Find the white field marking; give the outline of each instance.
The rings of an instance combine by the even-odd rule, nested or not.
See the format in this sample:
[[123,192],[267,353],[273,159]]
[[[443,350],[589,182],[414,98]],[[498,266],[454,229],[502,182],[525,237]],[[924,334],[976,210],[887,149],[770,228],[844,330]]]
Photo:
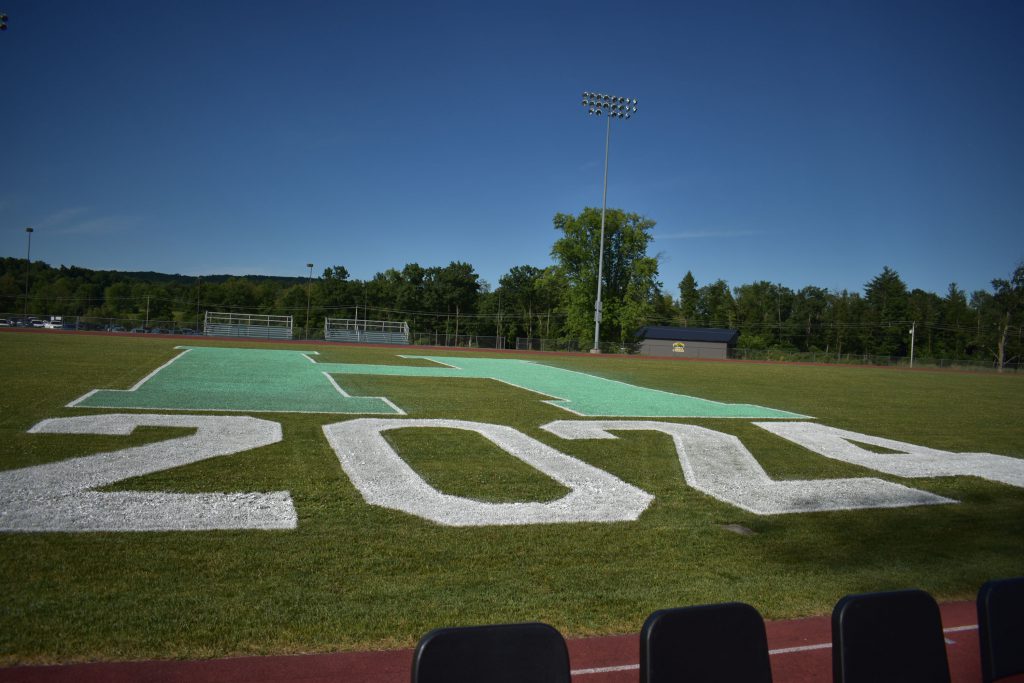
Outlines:
[[[987,453],[957,453],[920,446],[890,439],[862,434],[814,423],[802,422],[769,423],[753,422],[756,426],[828,458],[864,467],[888,474],[906,478],[973,476],[1018,487],[1024,488],[1024,459]],[[855,442],[886,448],[895,453],[877,453],[858,446]]]
[[[126,390],[119,390],[113,389],[104,391],[134,392],[160,372],[192,350],[193,347],[186,347],[176,346],[174,350],[183,349],[182,353],[176,356],[147,375],[133,386]],[[67,404],[65,407],[77,407],[77,405],[99,391],[98,389],[92,389],[84,395]]]
[[[647,509],[654,497],[606,472],[560,452],[508,426],[456,420],[358,418],[323,426],[323,430],[348,478],[369,504],[403,512],[447,526],[518,525],[569,522],[601,522],[634,521]],[[387,430],[409,428],[458,429],[477,433],[504,451],[569,489],[564,497],[548,502],[489,503],[440,492],[432,487],[402,459],[382,435]]]
[[295,529],[298,518],[289,491],[191,494],[136,491],[101,492],[95,489],[123,480],[278,443],[284,437],[279,423],[251,417],[148,414],[105,414],[43,420],[30,429],[29,434],[84,434],[131,435],[137,427],[149,426],[193,428],[195,434],[112,451],[0,472],[0,531],[26,532],[143,531],[191,531],[221,529]]
[[[580,669],[575,669],[570,672],[572,676],[580,676],[605,673],[639,670],[640,664],[626,664],[614,666]],[[827,649],[832,649],[832,643],[819,643],[810,645],[773,649],[769,650],[769,656]],[[943,633],[950,633],[977,630],[978,624],[953,627],[943,629]],[[953,644],[955,642],[946,639],[947,643]]]
[[[407,415],[407,413],[386,397],[379,396],[377,397],[354,397],[357,398],[370,398],[379,400],[392,408],[395,414],[402,415]],[[342,396],[348,398],[354,398],[342,389],[342,388],[328,372],[324,371],[322,374],[326,377],[329,382],[338,392]],[[347,413],[350,414],[366,414],[364,413]]]
[[[128,390],[106,389],[93,389],[66,405],[65,407],[75,407],[100,391],[121,392],[135,392],[156,375],[196,347],[178,346],[174,349],[183,349],[182,353],[167,362],[150,373]],[[319,411],[235,409],[225,408],[204,408],[190,407],[184,408],[162,407],[159,410],[171,412],[186,412],[190,413],[201,412],[258,413],[264,412],[306,414],[324,414]],[[363,398],[376,399],[391,407],[395,414],[402,415],[408,414],[386,397],[360,397],[355,398]],[[153,406],[88,406],[98,408],[115,408],[119,410],[154,410]],[[323,372],[324,376],[341,396],[348,398],[353,398],[343,390],[327,372]],[[299,352],[313,364],[319,364],[309,355],[320,355],[317,351]],[[348,413],[329,413],[343,415],[355,415],[368,414],[363,412],[352,412]],[[205,347],[209,348],[221,348],[219,347]]]
[[596,439],[618,439],[612,431],[653,431],[665,433],[672,438],[686,485],[720,501],[759,515],[767,515],[835,510],[902,507],[919,505],[954,503],[953,500],[876,478],[821,479],[809,480],[773,480],[737,437],[694,425],[656,421],[624,420],[589,420],[585,421],[556,421],[543,425],[541,429],[567,440]]
[[[402,415],[407,415],[407,413],[386,397],[379,396],[377,397],[356,397],[359,398],[373,398],[379,400],[392,408],[395,414]],[[323,374],[340,395],[347,398],[353,398],[346,392],[341,387],[328,372],[324,371]],[[317,361],[310,357],[312,355],[319,355],[318,351],[310,351],[302,354],[312,363],[316,365],[320,365]],[[347,413],[350,414],[366,414],[364,413]]]
[[[716,401],[672,392],[665,390],[647,387],[640,387],[646,390],[664,394],[671,396],[679,397],[698,398],[699,400],[725,406],[731,406],[737,404]],[[536,364],[547,367],[551,367],[573,373],[580,374],[591,377],[595,377],[606,381],[633,387],[639,386],[633,385],[623,381],[611,379],[598,375],[592,375],[583,372],[541,363]],[[810,416],[794,413],[784,418],[756,418],[759,419],[817,419]],[[753,404],[743,404],[768,410],[781,410]],[[633,416],[636,417],[658,417],[656,416]],[[532,363],[535,361],[525,361]]]
[[[519,362],[576,374],[580,374],[586,377],[619,384],[636,389],[641,389],[679,398],[690,398],[714,404],[725,406],[732,406],[737,404],[716,401],[712,400],[629,383],[583,372],[552,365],[525,360]],[[606,415],[582,413],[559,403],[569,404],[573,403],[572,399],[542,392],[528,387],[524,387],[507,380],[493,377],[478,377],[478,379],[488,379],[495,381],[542,396],[549,396],[551,400],[545,400],[541,402],[580,417],[621,417],[617,415]],[[402,358],[427,360],[456,370],[465,370],[465,368],[455,365],[446,363],[424,356],[398,355]],[[767,416],[753,419],[787,420],[792,419],[818,419],[810,416],[794,413],[790,416],[776,417]],[[691,416],[695,419],[738,419],[731,416],[715,415],[713,416]],[[673,416],[659,415],[629,415],[630,418],[659,418],[668,419]],[[743,404],[767,410],[780,410],[754,404]]]
[[430,357],[420,356],[408,354],[398,354],[397,357],[405,359],[423,360],[427,360],[441,366],[461,370],[465,370],[462,367],[440,361]]
[[[549,404],[556,408],[563,410],[580,417],[590,417],[590,415],[581,413],[561,405],[555,405],[559,402],[571,403],[572,401],[569,399],[542,392],[532,388],[519,385],[504,379],[492,377],[484,377],[467,377],[464,379],[480,379],[498,382],[514,388],[529,392],[544,397],[548,397],[548,400],[541,400],[541,403]],[[459,370],[466,370],[463,367],[442,362],[433,358],[409,355],[399,355],[399,358],[428,360],[444,367]]]

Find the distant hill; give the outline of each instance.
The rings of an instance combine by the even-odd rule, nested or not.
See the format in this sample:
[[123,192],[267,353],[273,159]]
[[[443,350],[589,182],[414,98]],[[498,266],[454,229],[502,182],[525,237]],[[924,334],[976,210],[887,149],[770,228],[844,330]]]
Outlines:
[[[307,278],[245,274],[247,275],[217,274],[199,276],[163,273],[152,271],[133,271],[97,270],[76,266],[67,266],[53,267],[43,261],[33,261],[33,272],[37,274],[47,271],[55,271],[65,276],[80,278],[94,282],[136,281],[157,284],[194,284],[200,277],[205,283],[219,284],[235,278],[245,279],[255,283],[274,282],[286,286],[305,283]],[[4,273],[24,273],[25,260],[11,257],[0,258],[0,276]]]
[[259,282],[275,282],[284,285],[302,284],[306,282],[306,278],[247,274],[243,275],[219,274],[199,276],[161,273],[152,271],[106,271],[123,278],[161,284],[183,284],[194,283],[199,278],[208,283],[222,283],[232,279],[239,278]]

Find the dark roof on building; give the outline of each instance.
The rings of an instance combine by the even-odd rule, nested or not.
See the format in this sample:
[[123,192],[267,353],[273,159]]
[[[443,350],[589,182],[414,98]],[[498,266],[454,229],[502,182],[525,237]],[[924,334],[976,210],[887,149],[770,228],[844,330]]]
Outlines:
[[724,343],[730,345],[736,344],[740,333],[734,329],[677,327],[669,326],[646,326],[637,331],[640,339],[677,341],[688,342],[707,342]]

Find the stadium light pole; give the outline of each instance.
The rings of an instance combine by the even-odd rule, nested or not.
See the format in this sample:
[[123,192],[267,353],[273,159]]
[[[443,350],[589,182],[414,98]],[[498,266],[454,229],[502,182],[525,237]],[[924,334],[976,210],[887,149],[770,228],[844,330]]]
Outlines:
[[914,362],[914,350],[916,335],[916,321],[912,321],[912,326],[909,332],[910,336],[910,353],[909,366],[912,370]]
[[590,353],[600,353],[599,342],[602,311],[603,252],[604,244],[607,189],[610,137],[610,125],[613,118],[627,120],[637,112],[637,99],[585,91],[582,94],[582,105],[588,108],[589,115],[599,117],[607,113],[601,220],[598,267],[597,289],[594,316],[595,326],[593,347]]
[[31,264],[30,256],[31,252],[31,237],[34,230],[32,227],[26,227],[25,230],[28,237],[27,239],[28,243],[26,261],[25,290],[25,298],[23,308],[23,316],[27,316],[27,308],[29,297],[29,279]]
[[308,340],[309,329],[308,327],[310,312],[311,288],[311,283],[312,269],[314,265],[313,263],[306,263],[308,270],[309,268],[309,273],[307,281],[307,306],[305,326],[305,339]]

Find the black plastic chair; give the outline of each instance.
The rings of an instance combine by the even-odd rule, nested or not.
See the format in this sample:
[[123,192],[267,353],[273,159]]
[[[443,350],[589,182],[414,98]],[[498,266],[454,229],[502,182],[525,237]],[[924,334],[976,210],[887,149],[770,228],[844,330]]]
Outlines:
[[744,603],[733,602],[662,610],[652,613],[644,623],[640,636],[640,683],[683,682],[687,681],[727,683],[771,683],[772,679],[764,621],[756,609]]
[[541,623],[516,624],[434,629],[422,637],[414,651],[412,667],[412,683],[570,683],[570,666],[565,640],[555,628]]
[[977,597],[977,604],[983,683],[991,683],[999,679],[1017,674],[1024,674],[1024,577],[987,581],[981,588]]
[[839,600],[832,613],[833,677],[834,683],[949,683],[950,675],[939,609],[934,599],[926,592],[919,590],[899,591],[849,595]]

